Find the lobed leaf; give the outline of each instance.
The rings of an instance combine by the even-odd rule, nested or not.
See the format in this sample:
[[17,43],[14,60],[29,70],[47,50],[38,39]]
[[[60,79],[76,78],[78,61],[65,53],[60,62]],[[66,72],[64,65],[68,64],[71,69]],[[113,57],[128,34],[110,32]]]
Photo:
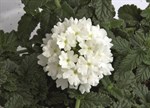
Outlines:
[[137,70],[136,77],[137,81],[138,81],[142,82],[147,80],[150,79],[150,66],[144,65],[142,65],[138,67]]
[[114,8],[111,2],[111,0],[94,0],[96,1],[92,1],[94,2],[95,14],[100,22],[107,21],[113,18],[115,14]]

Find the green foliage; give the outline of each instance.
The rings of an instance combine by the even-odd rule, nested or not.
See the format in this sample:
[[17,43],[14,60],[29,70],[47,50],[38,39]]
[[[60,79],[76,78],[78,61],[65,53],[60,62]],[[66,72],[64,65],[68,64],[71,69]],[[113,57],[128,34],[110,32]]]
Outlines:
[[150,19],[150,6],[146,8],[141,14],[141,15],[147,19]]
[[141,81],[140,82],[148,80],[150,77],[150,73],[149,75],[150,70],[150,66],[144,65],[142,65],[138,67],[137,70],[137,81]]
[[22,4],[23,2],[25,6],[24,9],[27,13],[29,13],[33,15],[39,11],[39,7],[40,8],[45,5],[46,5],[47,2],[51,0],[21,0],[22,2]]
[[23,108],[24,104],[23,99],[21,96],[16,94],[17,95],[15,95],[9,99],[7,103],[5,104],[5,108]]
[[104,94],[98,93],[94,93],[92,92],[88,94],[85,94],[83,99],[81,99],[81,108],[97,108],[102,106],[105,107],[109,106],[109,105],[111,102],[111,98],[108,98],[110,97]]
[[105,21],[107,21],[113,18],[115,14],[114,8],[111,2],[111,0],[97,0],[93,1],[94,3],[95,13],[100,22]]
[[113,108],[130,108],[131,107],[129,103],[126,101],[122,100],[118,102],[114,102],[112,106],[110,107]]
[[139,9],[134,5],[125,5],[119,9],[118,14],[119,18],[121,18],[122,19],[130,25],[136,25],[138,22],[139,21],[141,20],[141,15],[140,17],[141,10]]
[[143,59],[143,52],[140,52],[134,50],[130,51],[127,55],[126,57],[125,55],[125,57],[122,61],[120,65],[120,69],[119,70],[124,72],[129,71],[131,71],[141,64]]
[[[67,107],[74,108],[75,104],[75,99],[80,99],[80,108],[149,108],[150,104],[150,6],[143,10],[138,9],[135,5],[125,5],[119,9],[119,19],[115,19],[113,18],[115,14],[113,4],[112,6],[111,0],[22,0],[22,2],[25,6],[24,9],[26,13],[22,17],[18,24],[18,30],[9,33],[5,33],[0,29],[0,105],[6,108],[65,108]],[[99,84],[97,87],[93,87],[90,93],[81,94],[78,90],[62,90],[56,87],[55,81],[53,80],[44,73],[43,68],[37,64],[37,57],[41,52],[42,37],[43,39],[46,33],[51,33],[51,30],[56,23],[61,19],[62,21],[66,18],[71,18],[69,17],[83,18],[81,17],[91,18],[93,25],[100,24],[100,27],[107,29],[108,36],[112,38],[113,48],[112,46],[112,51],[114,59],[113,64],[114,70],[111,76],[108,76],[101,79]],[[31,34],[36,27],[40,22],[40,27],[37,31],[37,34],[31,38]],[[17,48],[19,45],[26,48],[25,50],[17,51]],[[150,2],[149,0],[146,2]]]
[[130,45],[128,41],[127,40],[120,37],[116,37],[113,41],[114,47],[113,45],[113,49],[122,54],[127,54],[130,50]]
[[148,2],[150,2],[150,0],[145,0]]
[[0,54],[1,54],[8,51],[11,52],[15,52],[17,47],[17,37],[15,32],[13,31],[9,33],[5,33],[2,31],[0,31]]

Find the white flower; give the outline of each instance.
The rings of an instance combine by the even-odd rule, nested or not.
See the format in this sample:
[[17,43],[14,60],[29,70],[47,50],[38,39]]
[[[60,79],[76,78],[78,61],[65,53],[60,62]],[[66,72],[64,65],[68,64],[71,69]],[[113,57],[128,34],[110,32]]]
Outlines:
[[82,75],[86,75],[88,70],[88,64],[84,57],[80,56],[78,60],[77,65],[78,72],[82,74]]
[[48,71],[48,76],[51,76],[53,78],[51,79],[56,79],[59,72],[60,74],[61,70],[61,69],[58,63],[56,62],[51,62],[53,63],[49,63],[46,67],[45,70]]
[[60,53],[60,50],[57,44],[56,45],[56,40],[49,40],[45,46],[43,46],[43,52],[44,50],[43,54],[45,57],[49,57],[57,55]]
[[60,60],[59,63],[62,67],[63,68],[68,68],[69,69],[74,67],[75,66],[75,62],[77,62],[77,57],[76,53],[75,56],[73,51],[69,51],[66,53],[63,51],[61,51],[61,55],[59,57]]
[[68,81],[65,79],[61,78],[56,80],[56,85],[57,87],[61,87],[62,91],[63,90],[66,88],[68,88]]
[[71,34],[67,33],[65,34],[63,33],[57,37],[57,43],[60,49],[64,49],[66,51],[71,49],[71,47],[75,47],[76,46],[76,42],[75,37],[69,35]]
[[65,72],[63,74],[63,78],[66,79],[68,79],[69,84],[71,85],[78,86],[80,84],[80,80],[78,75],[79,75],[76,69],[72,68],[72,69],[67,70],[69,69],[65,70]]
[[44,38],[42,39],[44,44],[48,44],[46,43],[51,39],[51,35],[53,34],[46,34],[46,38]]
[[46,38],[43,39],[42,50],[43,50],[42,54],[38,56],[39,61],[38,62],[39,65],[43,66],[44,69],[50,77],[54,80],[56,80],[56,86],[61,88],[63,90],[66,88],[77,89],[81,91],[81,93],[90,92],[91,87],[93,86],[97,86],[99,83],[100,79],[107,75],[111,75],[111,71],[113,71],[113,67],[112,67],[111,63],[113,60],[112,54],[110,48],[112,47],[111,40],[111,39],[107,37],[107,32],[98,25],[93,27],[91,19],[81,18],[83,19],[77,19],[69,18],[71,19],[66,19],[62,22],[58,22],[54,27],[52,30],[52,34],[46,34]]
[[87,83],[88,84],[81,84],[79,88],[79,89],[83,95],[84,91],[85,92],[89,93],[91,88],[91,85]]
[[79,45],[81,48],[79,51],[81,55],[86,55],[93,54],[96,50],[97,52],[97,46],[95,42],[96,41],[87,41],[85,42],[81,42]]
[[44,66],[46,65],[48,60],[47,59],[46,57],[41,54],[37,57],[39,59],[38,63],[39,65]]

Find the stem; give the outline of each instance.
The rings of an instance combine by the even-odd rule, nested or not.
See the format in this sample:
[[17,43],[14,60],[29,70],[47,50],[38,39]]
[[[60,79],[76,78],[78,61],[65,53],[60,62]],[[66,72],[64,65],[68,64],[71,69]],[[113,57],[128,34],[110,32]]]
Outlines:
[[76,101],[75,108],[80,108],[80,99],[77,99]]
[[55,0],[55,5],[56,3],[57,8],[61,8],[60,1],[61,0]]

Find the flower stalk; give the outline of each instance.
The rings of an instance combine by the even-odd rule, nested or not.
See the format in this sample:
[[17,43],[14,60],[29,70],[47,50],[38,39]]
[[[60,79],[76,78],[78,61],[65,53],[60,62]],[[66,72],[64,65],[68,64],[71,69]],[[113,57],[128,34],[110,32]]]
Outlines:
[[61,0],[55,0],[55,5],[56,3],[57,8],[61,8],[60,1]]
[[75,108],[80,108],[80,99],[77,99],[76,101]]

